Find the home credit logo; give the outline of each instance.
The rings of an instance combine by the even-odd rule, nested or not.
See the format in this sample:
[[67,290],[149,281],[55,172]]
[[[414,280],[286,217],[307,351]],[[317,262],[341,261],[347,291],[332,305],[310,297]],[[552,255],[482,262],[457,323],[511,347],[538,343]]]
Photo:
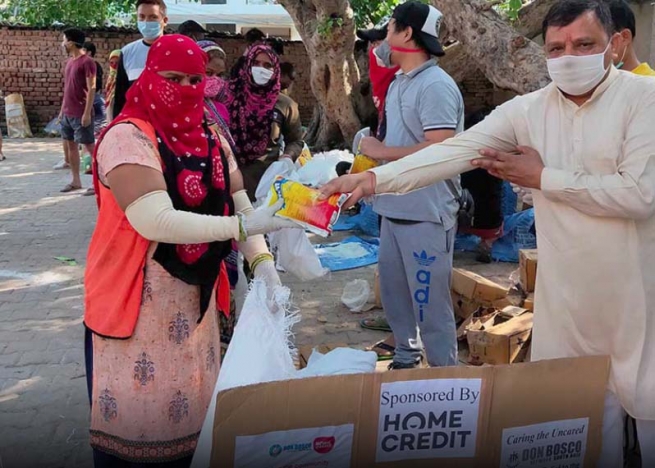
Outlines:
[[335,446],[336,442],[335,437],[317,437],[313,443],[313,447],[314,451],[320,454],[326,454],[332,451]]
[[376,458],[378,463],[418,459],[454,458],[471,458],[476,456],[478,420],[482,379],[435,379],[429,380],[407,381],[384,383],[381,387]]

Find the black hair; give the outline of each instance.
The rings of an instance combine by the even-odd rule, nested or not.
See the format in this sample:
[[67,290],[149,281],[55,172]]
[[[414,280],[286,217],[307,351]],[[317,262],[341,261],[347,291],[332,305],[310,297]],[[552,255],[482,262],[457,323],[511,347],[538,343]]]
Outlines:
[[424,50],[427,54],[431,55],[425,43],[421,34],[421,31],[405,23],[401,20],[395,18],[394,26],[395,32],[399,33],[405,31],[407,28],[412,27],[412,33],[411,40],[413,40],[418,48]]
[[547,29],[552,26],[557,27],[561,27],[568,26],[584,14],[588,12],[593,12],[609,36],[613,36],[614,28],[609,7],[606,2],[597,0],[560,0],[550,8],[543,21],[542,26],[542,34],[545,41]]
[[614,32],[620,32],[626,29],[630,30],[633,40],[636,36],[636,20],[634,12],[628,3],[624,0],[611,0],[609,4],[612,20],[614,28]]
[[167,12],[167,8],[166,4],[164,0],[137,0],[136,4],[136,8],[137,10],[139,6],[144,5],[150,5],[159,6],[161,12],[165,17]]
[[472,113],[465,117],[465,122],[464,126],[465,130],[467,130],[472,127],[483,121],[493,110],[486,108],[484,108]]
[[95,44],[94,44],[91,42],[85,42],[82,48],[86,50],[91,56],[91,57],[95,57],[97,50]]
[[63,33],[67,40],[74,43],[78,48],[82,48],[84,44],[86,36],[82,30],[75,28],[70,28],[63,31]]
[[278,56],[280,56],[284,55],[284,46],[283,41],[277,38],[273,39],[269,39],[268,43]]
[[245,35],[245,39],[249,44],[253,44],[257,42],[263,41],[267,38],[264,32],[257,28],[253,28],[248,31]]
[[284,62],[280,64],[280,69],[281,75],[288,76],[293,82],[295,79],[295,70],[294,65],[288,62]]

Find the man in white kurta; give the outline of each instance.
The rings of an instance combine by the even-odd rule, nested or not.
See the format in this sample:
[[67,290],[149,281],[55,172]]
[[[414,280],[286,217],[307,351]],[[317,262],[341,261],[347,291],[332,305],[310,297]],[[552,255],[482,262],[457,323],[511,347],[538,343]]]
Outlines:
[[[611,64],[610,36],[593,12],[588,14],[583,24],[571,23],[583,37],[594,21],[605,35],[604,43],[580,46],[589,49],[588,55],[606,53],[605,68],[610,67],[601,82],[583,100],[565,94],[553,83],[540,91],[513,99],[495,110],[485,121],[455,138],[427,148],[397,162],[375,169],[370,173],[338,179],[324,189],[324,193],[339,191],[354,193],[355,198],[373,193],[405,193],[471,169],[472,163],[513,182],[533,189],[539,256],[532,352],[533,360],[594,355],[611,355],[611,375],[604,422],[602,466],[622,467],[622,407],[637,420],[644,467],[655,465],[655,79],[618,71]],[[568,31],[565,26],[562,42],[575,49],[577,31]],[[553,56],[546,40],[547,56]],[[479,160],[481,154],[490,158]]]

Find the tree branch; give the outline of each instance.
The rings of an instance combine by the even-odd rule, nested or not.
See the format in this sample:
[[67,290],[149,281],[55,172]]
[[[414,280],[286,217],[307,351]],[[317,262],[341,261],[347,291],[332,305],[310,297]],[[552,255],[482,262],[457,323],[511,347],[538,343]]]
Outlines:
[[500,88],[507,89],[523,94],[539,89],[549,83],[549,79],[541,47],[520,34],[506,22],[493,10],[484,10],[482,0],[431,0],[431,3],[442,11],[447,22],[449,30],[465,48],[466,52],[490,81]]
[[532,39],[541,33],[543,20],[545,17],[548,11],[558,0],[533,0],[532,2],[526,5],[519,10],[519,15],[516,27],[518,33]]

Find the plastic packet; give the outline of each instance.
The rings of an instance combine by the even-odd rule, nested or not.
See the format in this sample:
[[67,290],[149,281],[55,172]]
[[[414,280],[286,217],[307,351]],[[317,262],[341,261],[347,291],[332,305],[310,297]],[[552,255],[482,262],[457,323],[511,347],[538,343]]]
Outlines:
[[274,182],[269,199],[269,206],[274,205],[280,198],[284,200],[284,207],[275,214],[277,216],[295,221],[307,230],[323,237],[329,236],[339,216],[341,208],[350,195],[344,194],[336,194],[325,200],[319,200],[320,192],[297,182],[292,181],[279,176]]
[[296,161],[296,164],[298,168],[304,167],[307,163],[313,159],[313,157],[309,148],[305,142],[302,152]]
[[374,168],[380,164],[375,160],[358,152],[354,159],[350,174],[356,174],[361,173]]

